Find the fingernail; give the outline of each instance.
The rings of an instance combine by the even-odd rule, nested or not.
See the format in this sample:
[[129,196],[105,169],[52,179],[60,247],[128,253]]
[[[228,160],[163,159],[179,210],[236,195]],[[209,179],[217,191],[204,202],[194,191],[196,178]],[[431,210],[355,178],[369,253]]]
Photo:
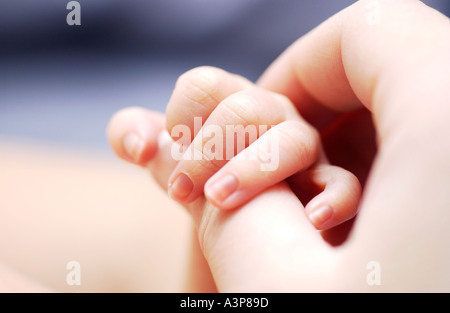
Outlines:
[[221,203],[224,201],[237,190],[238,186],[238,182],[236,178],[232,175],[228,174],[216,180],[213,180],[212,183],[206,185],[205,192],[208,198],[216,202]]
[[194,188],[194,184],[193,183],[187,175],[183,173],[180,173],[177,177],[173,183],[170,183],[168,188],[169,190],[169,196],[174,199],[179,201],[183,201],[184,200],[190,195]]
[[134,133],[128,133],[123,139],[123,146],[126,153],[131,160],[135,162],[138,162],[142,153],[144,147],[144,143],[142,139],[139,136]]
[[308,216],[310,220],[316,227],[320,227],[322,225],[328,220],[330,219],[333,214],[333,209],[329,206],[323,206],[315,209],[311,212],[308,215]]

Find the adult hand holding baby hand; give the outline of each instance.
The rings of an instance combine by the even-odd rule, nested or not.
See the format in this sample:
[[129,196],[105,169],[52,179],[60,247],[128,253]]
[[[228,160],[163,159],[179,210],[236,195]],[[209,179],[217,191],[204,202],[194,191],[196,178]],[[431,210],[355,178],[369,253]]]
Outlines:
[[[450,214],[445,210],[450,204],[447,196],[450,173],[448,144],[450,131],[447,119],[450,113],[450,76],[450,22],[446,17],[417,1],[380,1],[360,1],[331,18],[295,43],[275,61],[258,82],[260,87],[286,96],[275,101],[292,103],[307,122],[325,132],[352,119],[366,121],[355,110],[367,109],[371,112],[377,134],[378,150],[374,162],[361,167],[361,177],[370,171],[358,217],[349,239],[338,249],[332,247],[321,237],[303,212],[301,202],[284,181],[270,187],[237,210],[219,210],[202,196],[194,197],[186,206],[196,222],[200,242],[219,291],[372,291],[366,281],[367,264],[374,260],[382,266],[382,289],[388,291],[449,290],[449,246],[445,239],[449,234]],[[165,123],[163,116],[141,109],[124,110],[114,117],[109,128],[109,138],[114,149],[120,156],[130,159],[122,140],[127,133],[140,134],[132,141],[135,154],[134,162],[143,165],[148,162],[156,179],[165,187],[174,168],[182,166],[170,158],[171,140],[156,140]],[[371,123],[354,123],[365,132],[370,132]],[[222,95],[224,100],[229,94],[240,92],[240,86],[229,86],[231,91]],[[293,190],[303,179],[294,176],[290,181]],[[362,155],[366,155],[365,146],[353,146]],[[287,171],[276,178],[281,180],[294,173]],[[306,168],[315,162],[306,161],[297,170]],[[211,117],[214,105],[206,108]],[[199,179],[202,185],[210,175]],[[223,102],[219,97],[210,101]],[[258,88],[258,93],[270,93]],[[338,135],[350,135],[344,131]]]

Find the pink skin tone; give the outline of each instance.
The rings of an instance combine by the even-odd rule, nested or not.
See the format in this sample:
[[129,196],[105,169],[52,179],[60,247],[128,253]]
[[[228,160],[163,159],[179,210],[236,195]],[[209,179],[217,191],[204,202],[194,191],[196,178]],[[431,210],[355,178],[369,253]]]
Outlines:
[[[185,155],[192,156],[194,150],[202,152],[199,159],[181,159],[169,179],[168,185],[169,195],[174,199],[182,203],[190,203],[204,193],[207,199],[217,207],[226,210],[235,209],[244,204],[265,189],[282,181],[299,172],[320,170],[322,181],[311,181],[322,190],[306,206],[306,213],[317,229],[331,228],[351,218],[356,214],[360,196],[361,187],[355,176],[341,168],[330,165],[323,151],[317,131],[302,118],[288,98],[260,88],[241,77],[213,67],[199,67],[184,74],[179,78],[167,107],[166,124],[169,133],[175,141],[180,139],[180,133],[174,131],[179,124],[189,127],[193,143],[187,142]],[[235,151],[235,146],[231,147],[233,155],[258,156],[259,150],[266,151],[276,142],[278,150],[269,157],[277,158],[277,166],[268,171],[261,170],[262,158],[217,158],[203,149],[211,138],[203,135],[200,131],[212,126],[219,127],[222,136],[226,137],[226,126],[236,127],[241,125],[242,127],[268,125],[266,132],[258,134],[258,138],[247,142],[244,151]],[[201,117],[204,122],[202,130],[194,123],[195,117]],[[229,149],[227,138],[219,138],[220,143],[224,142],[223,149]]]
[[[202,269],[205,275],[197,275],[193,278],[211,291],[232,292],[283,292],[347,292],[448,292],[450,272],[448,179],[450,175],[449,124],[450,23],[448,18],[414,0],[362,0],[331,18],[293,45],[275,61],[258,82],[259,86],[288,97],[308,123],[320,130],[327,155],[333,164],[347,164],[363,183],[366,179],[360,213],[348,238],[337,247],[331,245],[323,237],[332,238],[339,227],[318,233],[304,214],[300,199],[309,206],[326,207],[320,196],[327,194],[326,200],[334,203],[333,214],[340,199],[345,201],[334,182],[350,178],[338,167],[332,167],[319,157],[311,166],[290,176],[286,181],[266,189],[238,209],[226,210],[216,208],[202,195],[185,205],[195,224],[199,246],[191,253],[206,260],[189,263],[189,273]],[[167,188],[169,178],[178,164],[171,156],[170,151],[173,141],[165,131],[166,121],[163,115],[143,109],[132,108],[121,111],[112,119],[108,129],[109,140],[115,152],[125,160],[149,168],[154,178],[163,188]],[[357,114],[346,114],[341,112],[365,107],[375,125],[378,147],[375,159],[351,168],[357,157],[369,155],[358,137],[367,132],[368,120]],[[8,291],[45,291],[41,286],[0,265],[1,289]],[[375,262],[381,270],[381,285],[369,284]],[[177,232],[182,231],[174,219],[161,226]],[[380,24],[373,24],[374,4],[378,5]],[[326,219],[328,208],[324,208],[314,219]],[[337,115],[341,117],[332,128],[325,127]],[[233,182],[227,178],[224,189],[233,190]],[[344,144],[346,149],[328,150]],[[80,175],[80,181],[84,182],[89,175]],[[156,205],[157,209],[168,209],[165,205]],[[306,130],[308,125],[297,120]],[[201,116],[195,113],[180,116]],[[224,169],[231,161],[217,168]],[[311,188],[311,197],[304,196]]]
[[[335,164],[347,164],[349,169],[355,161],[369,157],[351,170],[365,183],[359,214],[348,238],[338,248],[331,246],[320,236],[302,212],[303,205],[325,208],[310,219],[323,223],[329,213],[328,205],[336,216],[338,202],[358,197],[341,197],[337,183],[348,178],[339,167],[331,167],[322,157],[321,147],[317,147],[317,155],[305,153],[304,158],[316,161],[288,178],[289,186],[284,182],[266,189],[236,210],[220,210],[210,204],[201,193],[207,180],[234,161],[219,165],[213,173],[190,177],[193,188],[184,194],[184,204],[196,223],[200,245],[219,291],[404,291],[448,291],[450,253],[448,244],[450,215],[448,211],[448,179],[450,175],[448,141],[450,49],[450,23],[448,18],[417,1],[409,0],[377,0],[381,23],[376,25],[367,22],[373,13],[373,1],[362,0],[334,16],[295,43],[273,63],[258,82],[258,86],[287,97],[306,120],[323,134],[335,129],[322,142],[326,148],[334,147],[336,151],[326,150],[329,160],[339,160]],[[161,130],[165,123],[162,116],[155,120],[142,117],[151,112],[136,109],[129,120],[119,115],[112,120],[109,139],[118,155],[123,146],[122,139],[132,128],[125,125],[142,119]],[[166,188],[170,175],[173,180],[181,173],[192,175],[195,171],[187,165],[167,159],[167,151],[162,147],[150,163],[154,177]],[[227,98],[239,94],[243,89],[236,88],[211,100],[203,94],[209,106],[186,105],[183,109],[207,110],[207,121]],[[204,116],[196,111],[179,114],[178,107],[169,105],[167,113],[167,126],[169,130],[177,124],[190,125],[193,117]],[[359,135],[369,133],[372,126],[376,132],[377,147],[375,159],[371,159],[366,146],[359,144]],[[382,284],[375,287],[367,283],[367,266],[377,261],[382,270]],[[154,136],[144,151],[157,151]],[[298,201],[311,188],[312,198]],[[359,112],[360,108],[370,115],[369,123]],[[226,179],[226,189],[232,190],[234,182]],[[272,124],[281,125],[294,119],[287,118]],[[228,88],[226,84],[217,84],[222,91]],[[332,234],[337,227],[320,234]],[[308,124],[295,120],[308,129]],[[339,143],[347,148],[339,150]],[[328,125],[335,118],[336,124]],[[314,136],[312,132],[303,138]]]

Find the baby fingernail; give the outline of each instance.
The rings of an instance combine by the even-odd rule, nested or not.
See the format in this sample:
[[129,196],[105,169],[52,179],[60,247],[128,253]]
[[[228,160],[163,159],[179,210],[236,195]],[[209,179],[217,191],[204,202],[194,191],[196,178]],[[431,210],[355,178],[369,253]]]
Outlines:
[[208,198],[212,199],[217,202],[220,203],[224,201],[232,194],[237,190],[238,186],[238,181],[233,175],[229,174],[216,180],[214,180],[210,183],[206,185],[205,192]]
[[308,215],[308,216],[310,220],[316,227],[320,227],[322,225],[328,220],[330,219],[333,214],[333,209],[329,206],[323,206],[315,209],[311,212]]
[[169,190],[169,196],[174,199],[179,201],[183,201],[184,200],[190,195],[194,188],[194,184],[193,183],[187,175],[183,173],[182,173],[177,176],[177,177],[173,183],[170,183],[168,188]]
[[144,143],[142,139],[139,136],[134,133],[128,133],[123,139],[123,147],[126,153],[131,160],[135,162],[138,162],[142,153],[144,147]]

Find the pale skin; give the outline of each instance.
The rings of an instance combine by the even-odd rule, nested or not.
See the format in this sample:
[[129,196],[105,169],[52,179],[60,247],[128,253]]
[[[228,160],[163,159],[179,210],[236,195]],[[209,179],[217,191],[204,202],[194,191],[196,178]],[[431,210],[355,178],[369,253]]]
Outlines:
[[[190,129],[189,134],[193,134],[194,139],[188,141],[185,155],[192,156],[195,149],[200,155],[197,160],[189,158],[180,160],[168,180],[168,190],[171,197],[182,203],[190,203],[199,197],[204,191],[208,201],[222,209],[234,209],[242,205],[265,189],[297,173],[312,180],[304,183],[313,185],[320,193],[306,205],[306,212],[313,224],[319,229],[327,229],[343,222],[354,216],[357,209],[361,188],[357,179],[353,174],[338,167],[330,165],[320,144],[319,133],[302,118],[288,98],[257,87],[240,77],[215,68],[202,67],[188,72],[179,78],[167,109],[166,118],[168,131],[176,142],[178,133],[173,131],[177,125],[187,125]],[[226,150],[230,147],[229,137],[233,138],[233,134],[227,134],[227,127],[237,126],[244,128],[250,126],[275,125],[263,134],[259,133],[259,139],[249,138],[244,152],[235,151],[238,147],[237,141],[231,143],[231,149],[218,156],[206,146],[212,142]],[[277,141],[276,148],[277,166],[269,170],[262,170],[261,156],[252,158],[248,157],[226,159],[226,152],[257,156],[262,151],[270,151],[270,144],[275,146],[274,137]],[[217,136],[207,136],[195,127],[194,119],[199,116],[204,120],[203,129],[206,133],[210,125],[219,126],[222,130]]]
[[[367,23],[374,11],[368,5],[371,1],[361,1],[336,15],[296,42],[267,69],[252,92],[274,92],[277,104],[289,108],[291,104],[299,111],[299,117],[283,117],[278,122],[297,120],[307,135],[301,141],[314,136],[314,127],[321,134],[322,144],[316,144],[317,154],[313,153],[306,157],[305,165],[294,170],[306,173],[311,165],[320,164],[325,155],[330,163],[340,165],[358,177],[363,187],[362,201],[345,215],[344,220],[359,211],[350,234],[339,246],[330,245],[343,228],[338,226],[320,234],[304,208],[310,197],[302,198],[313,180],[301,178],[301,174],[275,184],[261,184],[259,193],[240,199],[244,205],[220,209],[200,194],[185,206],[193,219],[200,248],[192,248],[190,264],[191,270],[179,278],[187,281],[186,291],[308,291],[450,291],[449,215],[448,180],[450,174],[448,141],[450,132],[448,121],[450,97],[449,87],[450,23],[446,17],[415,0],[377,1],[380,15],[380,24]],[[112,120],[107,131],[114,152],[131,163],[149,167],[155,179],[163,188],[167,188],[172,174],[182,166],[170,158],[171,139],[159,136],[174,117],[190,119],[196,114],[179,115],[176,110],[165,117],[158,113],[136,108],[122,110]],[[381,267],[381,286],[370,286],[366,281],[368,264],[375,260]],[[18,282],[22,289],[32,289],[36,286],[10,274],[8,288]],[[233,170],[232,159],[218,171],[200,179],[200,187],[213,175],[219,175],[222,170]],[[375,159],[372,144],[366,140],[373,138],[371,118],[376,131],[377,145]],[[324,173],[322,186],[330,184],[334,173]],[[223,88],[226,97],[241,93],[241,88],[229,91]],[[311,196],[333,196],[312,188]],[[280,181],[289,171],[273,173]],[[339,213],[336,199],[326,198]],[[130,133],[136,134],[138,139],[129,136],[126,145],[123,139]],[[212,115],[220,107],[213,104],[210,108]],[[348,172],[337,168],[346,177],[353,177]],[[342,197],[346,201],[360,197]],[[166,225],[178,229],[175,223]],[[353,186],[344,180],[344,186]],[[224,78],[232,84],[234,79]],[[324,162],[325,168],[333,168]]]
[[[220,210],[200,195],[187,198],[172,196],[189,203],[185,205],[196,223],[201,247],[219,291],[450,291],[449,246],[446,240],[450,231],[447,226],[450,219],[447,179],[450,175],[448,140],[450,128],[447,119],[449,115],[450,25],[449,19],[415,0],[403,1],[377,1],[376,13],[368,1],[361,1],[339,13],[296,42],[270,66],[258,82],[258,86],[286,96],[310,124],[322,130],[339,118],[350,124],[341,113],[364,108],[371,113],[376,132],[377,150],[373,164],[365,169],[369,173],[359,208],[360,212],[349,237],[338,247],[330,246],[316,231],[308,219],[302,204],[289,186],[282,182],[266,189],[236,210]],[[122,137],[134,129],[152,129],[151,136],[143,138],[143,153],[136,157],[139,163],[158,167],[152,173],[163,187],[181,169],[191,172],[189,165],[167,162],[160,155],[167,155],[170,139],[160,146],[156,144],[156,134],[166,126],[163,118],[155,113],[133,109],[119,113],[113,120],[110,130],[110,140],[117,153],[124,157]],[[375,288],[366,283],[367,265],[372,261],[378,262],[382,270],[382,284]],[[188,119],[197,113],[180,115],[172,101],[168,107],[167,123],[169,131],[175,117]],[[231,160],[217,172],[230,171],[237,165]],[[380,22],[374,24],[371,14],[379,14]],[[213,191],[208,197],[208,183],[206,189],[207,198],[214,199]],[[208,179],[202,177],[200,187]],[[230,92],[239,93],[239,87]],[[353,115],[357,119],[362,119],[361,115]],[[364,168],[360,166],[361,172],[364,177]]]

